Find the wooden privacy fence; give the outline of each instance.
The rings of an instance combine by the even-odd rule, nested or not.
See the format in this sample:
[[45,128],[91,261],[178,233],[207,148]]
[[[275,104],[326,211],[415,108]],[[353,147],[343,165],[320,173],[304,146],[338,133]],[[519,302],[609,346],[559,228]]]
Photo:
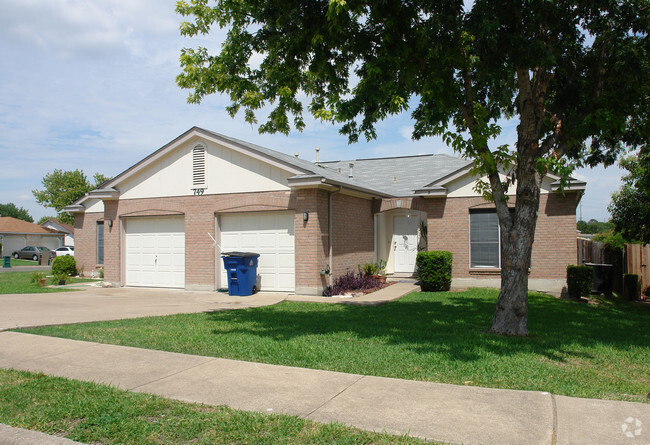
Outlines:
[[578,266],[587,263],[604,264],[609,263],[609,259],[606,253],[605,244],[603,243],[577,238],[577,252],[578,256],[577,261]]
[[627,273],[639,275],[640,287],[642,293],[650,284],[650,272],[648,266],[650,259],[650,245],[643,246],[639,244],[626,244],[627,269]]
[[[638,244],[627,244],[621,253],[622,257],[622,273],[635,274],[639,276],[640,286],[641,292],[650,285],[650,271],[648,265],[650,261],[650,245],[645,246]],[[614,264],[618,263],[617,258],[612,257],[617,253],[612,253],[607,250],[604,243],[583,239],[577,239],[577,264],[582,265],[586,263],[603,264]],[[642,293],[641,298],[644,297]]]

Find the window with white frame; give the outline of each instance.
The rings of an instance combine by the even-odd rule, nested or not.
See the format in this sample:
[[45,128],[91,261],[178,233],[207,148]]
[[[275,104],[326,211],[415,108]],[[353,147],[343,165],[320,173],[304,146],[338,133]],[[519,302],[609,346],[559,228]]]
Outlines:
[[475,268],[500,268],[500,232],[497,214],[495,210],[480,210],[470,211],[470,267]]

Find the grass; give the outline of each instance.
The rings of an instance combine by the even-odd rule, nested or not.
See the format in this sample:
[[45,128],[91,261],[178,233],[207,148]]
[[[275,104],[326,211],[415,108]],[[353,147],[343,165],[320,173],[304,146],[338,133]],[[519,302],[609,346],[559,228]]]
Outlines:
[[223,443],[288,444],[423,444],[417,439],[366,432],[339,424],[320,424],[292,416],[263,414],[239,411],[228,408],[178,402],[147,394],[131,393],[106,386],[25,372],[0,369],[0,423],[43,432],[86,443],[101,444],[178,444],[182,443],[205,444]]
[[28,329],[23,332],[193,354],[396,378],[525,390],[545,391],[570,396],[645,402],[650,386],[650,335],[650,307],[603,300],[597,305],[565,301],[538,294],[530,294],[529,328],[531,336],[523,338],[506,337],[487,334],[498,292],[486,289],[473,289],[466,292],[450,293],[414,293],[397,301],[378,307],[287,302],[262,308],[169,316]]
[[17,259],[11,258],[10,263],[12,267],[21,266],[38,266],[40,262],[31,260]]
[[[0,272],[0,294],[13,294],[36,293],[47,293],[71,291],[75,289],[53,287],[55,288],[40,287],[36,284],[32,283],[31,279],[34,272],[28,271],[23,271],[19,272]],[[96,280],[78,278],[70,278],[68,284],[87,282]],[[48,277],[46,284],[51,285],[51,279]],[[48,274],[52,272],[43,271],[42,274]]]

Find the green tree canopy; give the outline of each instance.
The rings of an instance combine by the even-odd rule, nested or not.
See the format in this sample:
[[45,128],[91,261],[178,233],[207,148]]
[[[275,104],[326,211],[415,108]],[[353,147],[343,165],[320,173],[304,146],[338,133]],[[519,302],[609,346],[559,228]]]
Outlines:
[[586,222],[582,220],[577,222],[577,230],[584,234],[595,234],[607,232],[615,228],[613,222],[601,222],[595,219],[591,219]]
[[[203,47],[181,50],[182,73],[177,77],[178,86],[191,90],[188,101],[198,103],[206,96],[218,92],[228,94],[231,103],[227,110],[234,116],[241,110],[246,121],[256,125],[259,111],[269,112],[258,128],[262,132],[289,132],[291,128],[304,129],[304,108],[317,118],[334,123],[352,143],[361,137],[376,138],[376,124],[388,116],[409,111],[414,123],[413,139],[439,135],[460,154],[474,161],[474,173],[487,179],[484,189],[495,204],[501,230],[502,286],[491,327],[492,332],[521,335],[527,334],[527,280],[543,175],[551,170],[565,178],[577,164],[613,163],[626,146],[634,146],[648,139],[649,60],[648,55],[649,0],[534,0],[474,1],[467,9],[462,0],[369,1],[355,0],[215,0],[186,0],[177,2],[177,11],[193,20],[181,24],[181,33],[189,37],[209,34],[213,25],[227,30],[227,37],[216,54]],[[501,118],[517,121],[517,141],[512,145],[494,145]],[[510,212],[506,203],[508,188],[516,182],[515,212]],[[500,168],[509,178],[503,182],[499,175]]]
[[630,173],[622,177],[623,183],[619,191],[612,194],[612,202],[608,208],[617,231],[621,232],[624,237],[628,239],[640,240],[645,244],[650,243],[650,150],[646,148],[637,155],[625,158],[620,161],[620,166]]
[[56,220],[57,218],[53,216],[42,216],[37,222],[39,225],[50,219],[54,219]]
[[22,207],[18,208],[15,204],[10,202],[6,204],[0,204],[0,216],[7,217],[12,217],[33,223],[34,221],[32,217],[27,210]]
[[64,171],[56,168],[53,172],[45,175],[42,180],[44,190],[33,190],[32,192],[38,203],[45,207],[50,207],[55,209],[58,213],[56,218],[60,221],[72,225],[74,224],[74,217],[70,214],[61,210],[71,204],[80,198],[86,193],[110,179],[101,174],[97,173],[93,176],[94,183],[90,183],[82,170]]

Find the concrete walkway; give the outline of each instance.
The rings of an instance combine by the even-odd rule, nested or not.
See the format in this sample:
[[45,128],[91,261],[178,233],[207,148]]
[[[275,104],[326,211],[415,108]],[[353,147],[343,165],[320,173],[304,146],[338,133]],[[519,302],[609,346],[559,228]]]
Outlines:
[[[368,430],[410,435],[445,442],[471,444],[650,444],[650,404],[608,401],[554,396],[548,393],[492,389],[385,378],[204,357],[8,332],[1,332],[0,337],[0,367],[39,372],[51,375],[112,385],[125,390],[155,394],[172,399],[216,405],[226,405],[238,409],[270,413],[285,413],[321,422],[337,421]],[[633,438],[626,437],[625,432],[632,432]],[[0,443],[4,443],[0,429]]]

